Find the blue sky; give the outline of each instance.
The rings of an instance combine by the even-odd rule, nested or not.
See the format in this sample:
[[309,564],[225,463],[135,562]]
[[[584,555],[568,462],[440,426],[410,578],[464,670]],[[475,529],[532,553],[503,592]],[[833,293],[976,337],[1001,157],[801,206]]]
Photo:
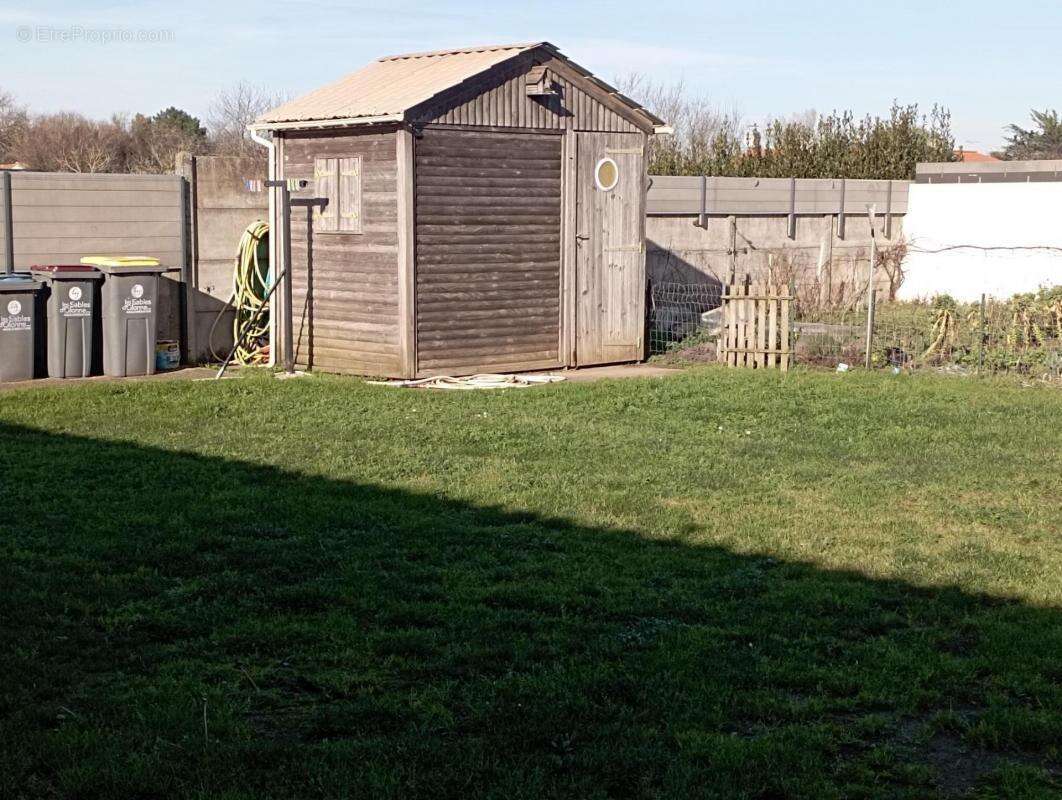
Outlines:
[[[844,108],[877,114],[886,112],[893,98],[927,107],[938,101],[951,109],[958,142],[984,151],[1000,145],[1005,123],[1026,120],[1030,107],[1062,107],[1062,0],[1025,0],[1012,13],[1005,4],[976,0],[956,4],[931,0],[829,1],[736,0],[506,3],[324,0],[286,0],[283,4],[190,0],[111,2],[44,0],[0,4],[0,86],[37,111],[75,110],[101,118],[115,111],[152,113],[171,104],[204,115],[214,93],[241,80],[296,94],[342,75],[379,55],[472,44],[547,40],[606,80],[637,70],[658,81],[680,81],[725,107],[735,107],[746,120]],[[162,31],[165,41],[150,43],[98,41],[112,28],[131,34]]]

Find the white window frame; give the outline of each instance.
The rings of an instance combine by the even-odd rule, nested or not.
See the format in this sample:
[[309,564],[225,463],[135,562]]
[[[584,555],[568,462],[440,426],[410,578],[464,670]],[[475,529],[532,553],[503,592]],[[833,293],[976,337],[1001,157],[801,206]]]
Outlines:
[[[608,192],[614,189],[618,184],[620,177],[620,172],[618,163],[612,157],[606,156],[600,159],[596,164],[594,170],[594,182],[597,189],[604,192]],[[611,184],[607,186],[603,185],[600,180],[600,173],[601,167],[606,163],[611,163],[614,169],[615,177]]]

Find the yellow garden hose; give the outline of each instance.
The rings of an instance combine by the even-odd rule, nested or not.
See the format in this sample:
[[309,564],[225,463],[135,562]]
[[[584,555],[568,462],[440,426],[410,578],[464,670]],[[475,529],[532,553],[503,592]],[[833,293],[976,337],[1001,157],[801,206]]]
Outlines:
[[[269,236],[269,224],[259,220],[249,225],[244,231],[238,244],[233,273],[233,289],[228,305],[234,309],[233,330],[233,341],[242,343],[235,351],[233,361],[240,364],[255,364],[267,362],[269,354],[269,332],[270,322],[268,309],[259,314],[260,309],[268,303],[270,284],[269,264],[260,262],[258,255],[261,243]],[[211,350],[218,361],[222,360],[213,347],[213,335],[211,335]],[[214,326],[220,320],[223,310],[215,321]]]

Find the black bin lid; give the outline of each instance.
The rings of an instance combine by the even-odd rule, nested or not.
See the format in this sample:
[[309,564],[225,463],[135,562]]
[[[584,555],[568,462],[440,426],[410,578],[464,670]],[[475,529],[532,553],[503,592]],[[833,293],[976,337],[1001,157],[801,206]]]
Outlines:
[[41,285],[38,281],[34,280],[30,274],[24,273],[10,273],[12,274],[0,275],[0,293],[33,291],[39,289]]

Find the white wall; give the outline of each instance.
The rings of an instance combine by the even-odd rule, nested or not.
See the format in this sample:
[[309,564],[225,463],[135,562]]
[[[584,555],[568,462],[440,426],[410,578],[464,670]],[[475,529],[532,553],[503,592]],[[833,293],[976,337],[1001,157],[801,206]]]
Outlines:
[[[910,250],[905,264],[906,277],[899,293],[901,299],[912,299],[946,292],[961,301],[978,300],[982,292],[1001,298],[1020,292],[1032,291],[1043,285],[1062,284],[1062,182],[1044,183],[916,184],[910,185],[909,208],[903,227]],[[938,253],[922,252],[957,245],[973,245],[981,247],[1020,247],[1039,246],[1059,248],[1053,251],[1019,250],[984,251],[973,249],[961,249]]]

